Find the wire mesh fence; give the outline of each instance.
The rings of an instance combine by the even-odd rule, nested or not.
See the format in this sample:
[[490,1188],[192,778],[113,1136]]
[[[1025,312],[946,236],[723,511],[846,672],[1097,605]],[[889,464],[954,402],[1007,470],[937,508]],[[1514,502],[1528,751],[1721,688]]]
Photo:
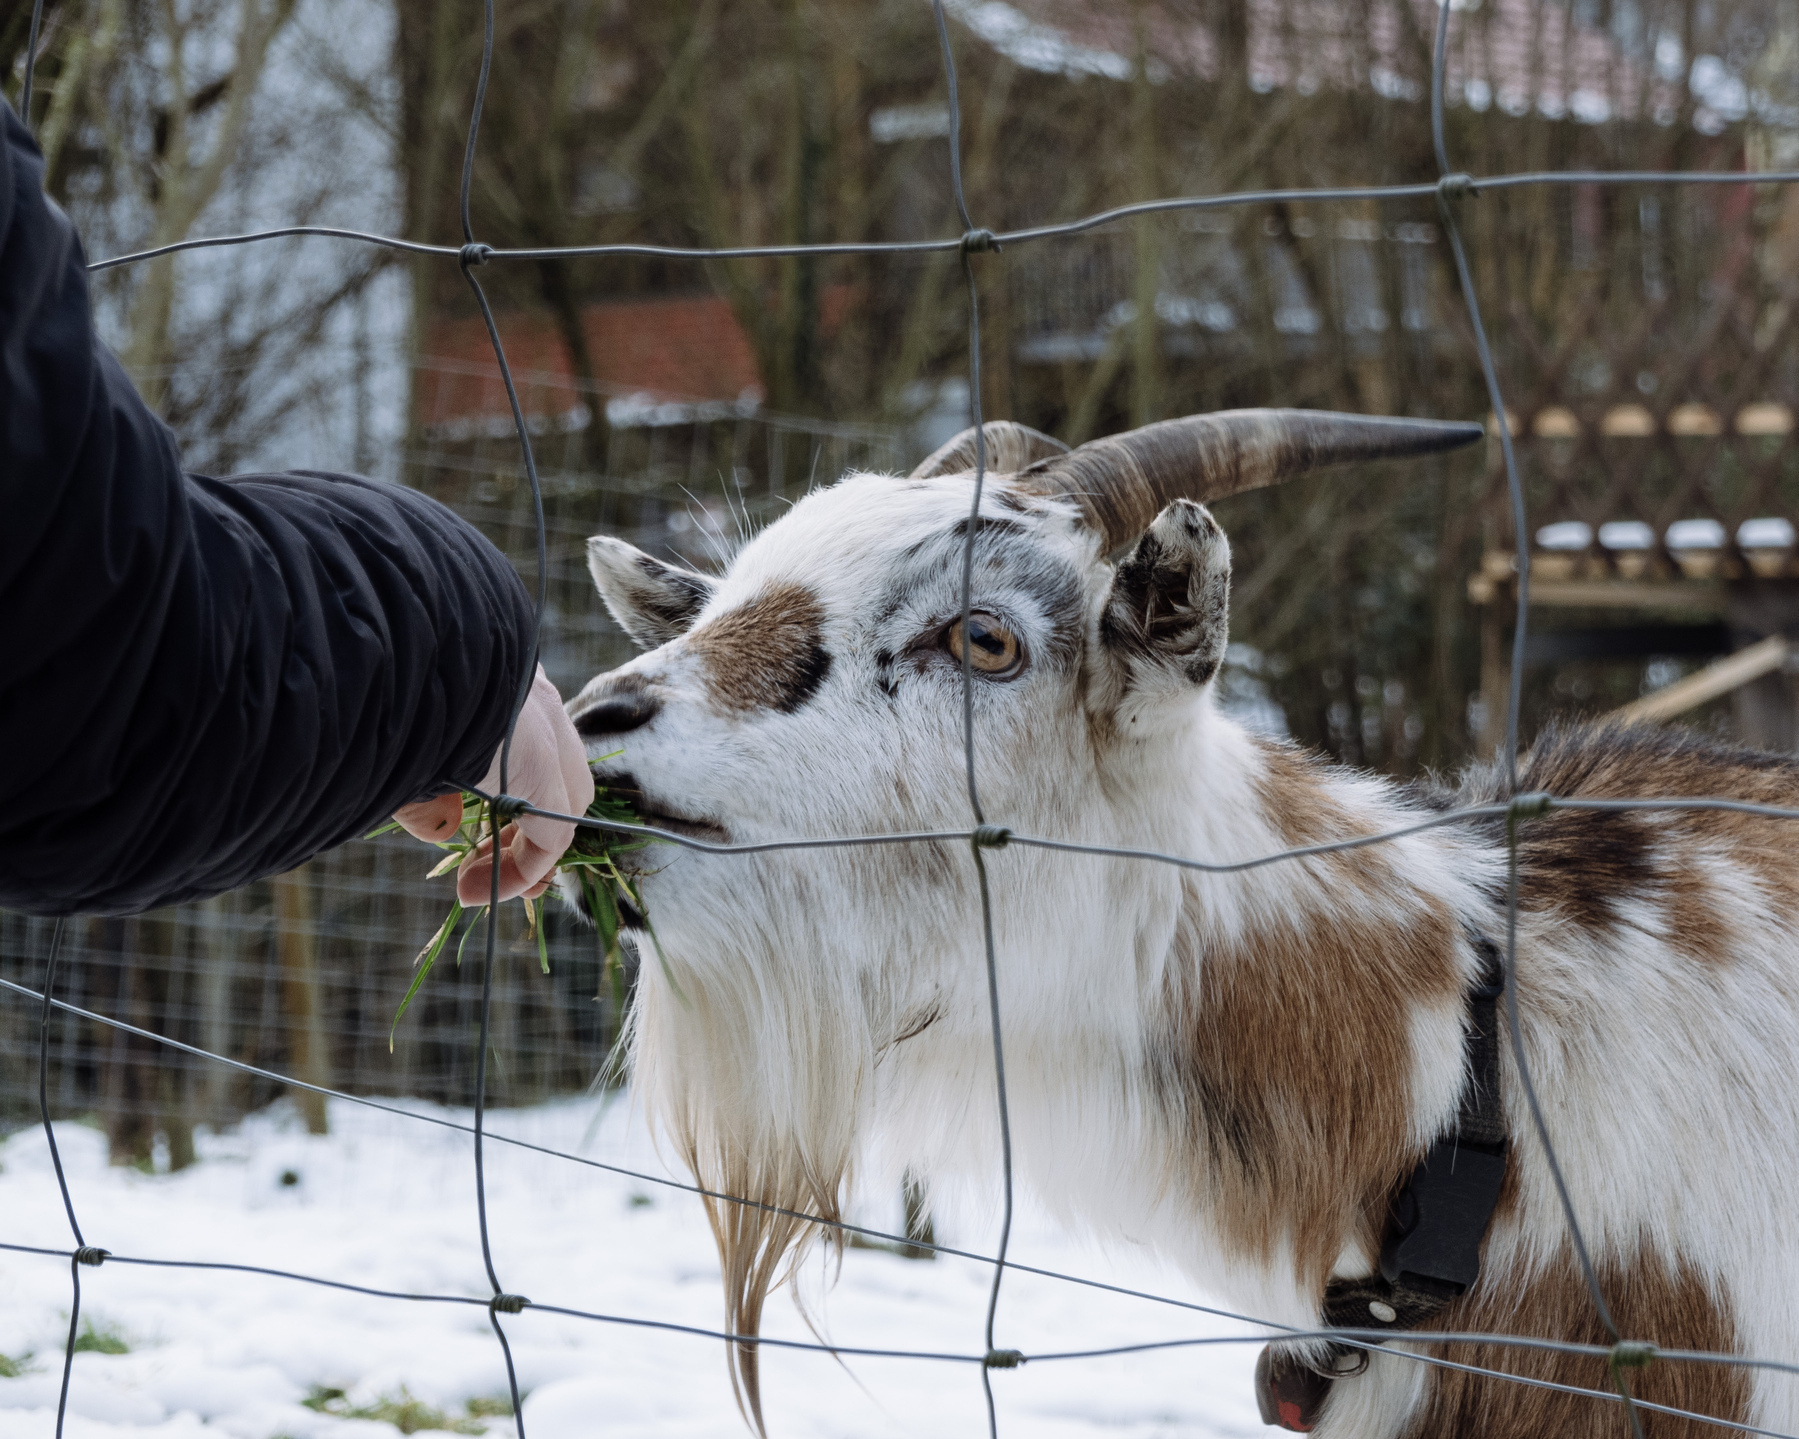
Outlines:
[[[406,978],[392,956],[411,952],[443,922],[442,885],[426,881],[411,846],[385,837],[334,851],[297,871],[205,902],[134,917],[69,921],[61,939],[71,1002],[259,1067],[357,1094],[399,1094],[451,1105],[472,1104],[474,1071],[465,1036],[481,1005],[472,970],[452,968],[419,995],[402,1025],[393,1025]],[[191,1160],[193,1127],[226,1125],[281,1096],[282,1087],[161,1052],[155,1046],[63,1013],[55,1021],[50,1046],[50,1103],[58,1117],[97,1116],[118,1162],[148,1164],[159,1138],[174,1169]],[[504,1067],[493,1076],[497,1102],[514,1105],[582,1091],[595,1077],[590,1055],[606,1053],[619,1021],[591,933],[558,916],[546,918],[551,972],[541,973],[536,942],[521,926],[502,940],[507,961],[496,978],[495,1032]],[[0,1120],[9,1128],[37,1119],[38,1018],[12,1006],[0,1019]],[[0,922],[0,975],[19,983],[37,983],[51,928],[49,922],[8,913]],[[314,1127],[322,1125],[322,1110],[306,1101]]]
[[[961,842],[978,877],[1005,1208],[993,1255],[922,1244],[993,1268],[980,1346],[961,1349],[879,1349],[730,1334],[638,1316],[592,1312],[508,1292],[493,1264],[484,1194],[484,1145],[517,1142],[486,1132],[485,1109],[492,1095],[522,1098],[566,1087],[571,1049],[602,1046],[620,1019],[601,1005],[576,1026],[572,1001],[596,982],[598,960],[574,931],[555,936],[557,962],[545,982],[501,977],[497,903],[489,908],[480,967],[441,993],[400,1051],[402,1066],[434,1047],[463,1058],[429,1066],[440,1095],[472,1101],[473,1123],[409,1115],[470,1132],[489,1297],[384,1291],[316,1275],[182,1257],[126,1256],[90,1243],[57,1159],[72,1248],[0,1247],[69,1260],[73,1297],[61,1397],[66,1406],[85,1268],[114,1264],[260,1272],[372,1298],[483,1307],[506,1357],[515,1418],[520,1404],[508,1318],[537,1312],[678,1331],[736,1343],[979,1366],[990,1434],[1000,1432],[991,1374],[1019,1366],[1202,1344],[1314,1339],[1618,1405],[1639,1437],[1648,1413],[1750,1434],[1778,1432],[1634,1397],[1631,1375],[1652,1365],[1712,1365],[1799,1373],[1785,1357],[1665,1349],[1616,1325],[1537,1096],[1523,1038],[1517,978],[1521,828],[1553,812],[1729,813],[1788,822],[1799,810],[1706,796],[1594,799],[1517,791],[1520,705],[1533,547],[1514,435],[1464,246],[1460,214],[1477,196],[1548,187],[1742,186],[1744,176],[1711,172],[1542,171],[1478,177],[1457,171],[1445,145],[1443,120],[1452,6],[1437,12],[1429,100],[1438,178],[1426,183],[1190,196],[1120,206],[1069,222],[998,233],[980,227],[963,191],[956,60],[940,0],[934,7],[949,101],[950,187],[962,234],[881,244],[696,249],[639,245],[499,249],[480,243],[469,224],[469,182],[493,49],[493,2],[486,0],[486,43],[467,134],[462,193],[463,245],[443,246],[316,226],[189,240],[93,263],[98,271],[177,251],[309,233],[457,262],[483,313],[525,485],[503,506],[490,471],[462,501],[475,518],[513,534],[529,513],[540,628],[571,577],[567,544],[589,521],[547,514],[552,496],[592,499],[584,485],[540,470],[536,449],[600,395],[548,409],[520,391],[476,271],[489,265],[565,255],[650,255],[682,263],[741,256],[935,252],[958,257],[967,286],[970,417],[977,437],[973,489],[961,570],[961,621],[971,617],[972,574],[988,460],[981,412],[979,266],[994,250],[1090,232],[1130,217],[1185,215],[1277,202],[1433,202],[1451,253],[1488,396],[1514,539],[1517,615],[1500,765],[1509,799],[1446,810],[1396,830],[1301,846],[1230,862],[1017,833],[985,812],[975,775],[974,676],[964,655],[962,736],[971,823],[964,830],[800,837],[749,844],[713,844],[650,827],[555,815],[506,794],[484,796],[491,824],[529,812],[716,854]],[[1013,1160],[988,856],[1016,845],[1226,874],[1391,842],[1412,833],[1472,823],[1503,824],[1509,865],[1503,944],[1503,999],[1511,1059],[1606,1343],[1579,1343],[1560,1336],[1336,1326],[1305,1330],[1142,1292],[1137,1298],[1245,1321],[1262,1332],[1223,1338],[1025,1353],[1003,1345],[1002,1292],[1009,1261]],[[391,842],[347,850],[221,903],[138,920],[6,922],[4,1054],[35,1053],[36,1105],[55,1159],[52,1107],[73,1113],[110,1091],[130,1146],[160,1126],[172,1150],[182,1123],[241,1112],[281,1089],[392,1108],[358,1090],[391,1088],[391,1065],[372,1077],[363,1057],[388,993],[358,980],[369,954],[416,939],[428,890],[397,877],[403,847]],[[686,464],[695,475],[727,453],[736,502],[748,507],[742,416],[686,415],[685,455],[650,454],[616,466],[645,473]],[[1605,1363],[1612,1389],[1571,1386],[1448,1357],[1462,1345],[1484,1355],[1516,1350],[1583,1355]],[[811,436],[811,454],[857,465],[891,462],[882,436],[846,430]],[[758,507],[786,486],[789,428],[767,426]],[[663,519],[627,484],[608,491],[602,523],[638,529]],[[560,666],[590,668],[607,659],[591,636],[575,638]],[[447,452],[415,458],[444,485],[470,468]],[[484,420],[437,432],[444,442],[496,440],[500,428]],[[918,1236],[886,1234],[792,1210],[799,1221],[918,1246]],[[769,1208],[755,1199],[675,1183],[723,1204]],[[77,955],[78,990],[58,992],[60,967]],[[29,1106],[29,1092],[0,1091],[7,1115]],[[1799,172],[1762,171],[1756,184],[1791,184]],[[161,1033],[132,1020],[152,1007],[164,1018]],[[29,53],[23,111],[32,113]]]

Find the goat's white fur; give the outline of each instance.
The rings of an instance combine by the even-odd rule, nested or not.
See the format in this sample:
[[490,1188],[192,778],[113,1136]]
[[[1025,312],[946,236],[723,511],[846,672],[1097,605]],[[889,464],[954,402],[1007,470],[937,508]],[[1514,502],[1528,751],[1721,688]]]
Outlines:
[[[637,1090],[706,1182],[765,1201],[827,1211],[853,1169],[993,1184],[999,1149],[978,892],[965,846],[929,845],[716,856],[656,849],[642,890],[680,999],[655,963],[644,965],[631,1043]],[[1239,1310],[1300,1327],[1319,1323],[1319,1290],[1299,1276],[1290,1243],[1251,1253],[1210,1207],[1192,1172],[1200,1130],[1154,1091],[1151,1045],[1162,1032],[1172,963],[1194,963],[1300,922],[1403,932],[1429,913],[1496,927],[1505,853],[1491,835],[1451,825],[1389,842],[1361,869],[1305,858],[1227,876],[1014,846],[988,855],[1017,1177],[1070,1226],[1154,1249]],[[1681,863],[1700,867],[1726,921],[1726,953],[1696,960],[1653,892],[1626,896],[1611,928],[1579,927],[1527,907],[1517,935],[1525,1045],[1577,1213],[1597,1258],[1627,1263],[1644,1249],[1686,1264],[1728,1305],[1743,1352],[1799,1360],[1799,1205],[1787,1192],[1799,1146],[1799,910],[1717,839],[1668,838]],[[943,654],[906,651],[957,613],[967,476],[908,482],[860,474],[808,497],[740,552],[686,633],[591,684],[569,707],[576,714],[629,674],[661,701],[654,721],[593,751],[617,750],[653,806],[720,823],[736,841],[968,826],[959,669]],[[1178,682],[1109,651],[1101,627],[1116,575],[1069,507],[1001,505],[995,485],[982,515],[1014,531],[979,551],[972,605],[1011,624],[1033,658],[1021,679],[975,684],[975,768],[987,816],[1020,832],[1235,862],[1287,847],[1291,819],[1267,804],[1270,751],[1215,708],[1209,685]],[[820,603],[829,675],[797,709],[743,714],[717,704],[708,663],[688,640],[709,623],[781,585],[804,586]],[[1519,1199],[1490,1232],[1481,1287],[1498,1294],[1568,1262],[1563,1219],[1508,1050],[1502,1064]],[[1409,1140],[1420,1150],[1452,1125],[1464,1074],[1461,994],[1389,995],[1412,1058],[1393,1086],[1405,1095]],[[1326,1439],[1384,1439],[1405,1433],[1432,1380],[1420,1364],[1377,1354],[1366,1376],[1338,1384],[1317,1432]],[[1316,798],[1350,834],[1388,830],[1420,817],[1418,801],[1385,779],[1339,769],[1319,772]],[[1799,1381],[1764,1370],[1751,1377],[1750,1422],[1799,1431]],[[615,541],[595,541],[592,565],[614,604],[637,553]],[[1368,1274],[1376,1261],[1366,1236],[1343,1233],[1335,1274]],[[1478,962],[1460,941],[1446,959],[1465,986]],[[1057,579],[1071,577],[1076,615],[1052,613]],[[1184,923],[1202,940],[1185,960],[1175,932]],[[1065,661],[1046,658],[1072,623]]]

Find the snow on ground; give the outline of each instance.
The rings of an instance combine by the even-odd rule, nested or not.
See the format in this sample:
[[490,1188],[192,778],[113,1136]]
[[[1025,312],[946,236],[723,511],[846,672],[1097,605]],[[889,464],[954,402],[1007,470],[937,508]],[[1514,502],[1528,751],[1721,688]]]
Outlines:
[[[408,1399],[445,1415],[460,1430],[510,1439],[510,1419],[473,1418],[506,1393],[504,1363],[482,1307],[370,1298],[268,1276],[111,1264],[83,1271],[83,1324],[123,1353],[79,1352],[74,1363],[67,1439],[393,1439],[391,1419]],[[72,1122],[56,1130],[86,1240],[125,1256],[251,1263],[403,1292],[485,1296],[468,1135],[334,1101],[328,1137],[311,1137],[281,1108],[200,1140],[200,1163],[171,1176],[108,1167],[102,1135]],[[506,1288],[541,1303],[717,1329],[722,1311],[716,1257],[698,1199],[685,1193],[492,1143],[486,1160],[494,1260]],[[717,1341],[663,1330],[526,1312],[503,1320],[517,1361],[529,1438],[743,1436]],[[1241,1343],[1032,1365],[993,1374],[1004,1439],[1207,1439],[1262,1434],[1249,1384],[1256,1346]],[[775,1439],[985,1435],[979,1370],[972,1365],[764,1350],[764,1398]],[[990,1270],[967,1260],[908,1261],[883,1252],[853,1248],[819,1309],[821,1330],[842,1345],[979,1353]],[[71,1295],[67,1260],[0,1251],[0,1356],[26,1361],[18,1377],[0,1378],[0,1439],[50,1439]],[[1242,1332],[1208,1316],[1029,1275],[1007,1275],[997,1342],[1029,1352]],[[594,1098],[492,1114],[491,1130],[655,1174],[667,1174],[625,1103]],[[22,1130],[0,1145],[0,1241],[67,1249],[70,1236],[41,1130]],[[1177,1275],[1139,1258],[1104,1255],[1062,1234],[1023,1205],[1011,1249],[1015,1260],[1203,1302]],[[939,1241],[989,1253],[995,1230],[990,1218],[940,1225]],[[770,1302],[764,1333],[804,1340],[812,1336],[784,1293]],[[897,1200],[856,1216],[882,1228],[897,1222]],[[320,1409],[321,1390],[345,1391]],[[412,1108],[466,1121],[467,1113]]]

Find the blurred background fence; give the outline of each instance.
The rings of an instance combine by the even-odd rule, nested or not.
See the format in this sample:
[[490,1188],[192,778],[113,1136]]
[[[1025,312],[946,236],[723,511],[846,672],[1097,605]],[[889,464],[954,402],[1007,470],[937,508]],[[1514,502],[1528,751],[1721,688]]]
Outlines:
[[[462,1107],[474,1102],[475,1058],[467,1038],[479,1026],[480,962],[441,964],[408,1011],[389,1050],[389,1030],[409,980],[407,961],[442,922],[448,899],[443,881],[425,882],[416,842],[386,839],[352,844],[287,875],[209,901],[134,917],[67,920],[61,948],[68,1002],[236,1060],[351,1093],[408,1096]],[[51,1020],[49,1098],[54,1115],[91,1119],[105,1128],[114,1162],[178,1169],[192,1160],[195,1125],[222,1127],[279,1098],[289,1097],[313,1132],[324,1132],[324,1098],[207,1062],[60,1011]],[[616,1031],[618,1016],[591,937],[553,912],[548,919],[550,974],[541,974],[536,939],[525,936],[515,907],[502,915],[501,967],[495,978],[489,1095],[493,1103],[514,1106],[580,1090],[591,1083]],[[38,1009],[17,999],[0,1009],[0,1124],[9,1129],[37,1122]],[[51,923],[9,914],[0,917],[0,976],[40,985]]]
[[[1754,181],[1799,161],[1799,11],[1777,0],[1454,0],[1446,83],[1448,152],[1468,171],[1675,169],[1741,175],[1740,184],[1532,187],[1481,194],[1461,219],[1520,449],[1537,561],[1522,727],[1639,705],[1763,746],[1799,745],[1790,642],[1799,643],[1799,190]],[[543,468],[551,567],[544,663],[566,693],[630,652],[591,596],[582,542],[602,530],[705,568],[803,492],[852,468],[905,469],[966,422],[966,333],[957,257],[859,254],[672,265],[651,255],[543,259],[484,270]],[[503,7],[473,197],[476,231],[494,245],[860,243],[956,233],[946,187],[948,115],[929,6],[920,0],[707,0],[656,6],[549,0]],[[36,79],[49,185],[99,255],[261,225],[326,222],[433,241],[455,232],[454,175],[481,33],[478,0],[193,0],[178,6],[50,0]],[[1432,201],[1276,204],[1143,217],[982,259],[982,409],[1074,441],[1170,415],[1256,403],[1478,418],[1487,406]],[[1435,179],[1426,113],[1432,0],[971,0],[948,5],[961,76],[969,205],[994,230],[1046,223],[1157,195]],[[530,502],[484,331],[453,268],[314,239],[190,253],[96,276],[101,327],[201,470],[307,466],[369,473],[437,495],[531,570]],[[1486,461],[1454,458],[1300,482],[1219,505],[1237,560],[1226,700],[1254,723],[1400,777],[1457,765],[1495,745],[1509,676],[1513,537],[1496,447]],[[387,1047],[411,959],[442,920],[448,883],[423,880],[433,852],[395,839],[353,843],[296,874],[175,912],[70,924],[72,999],[217,1051],[352,1091],[467,1102],[478,964],[442,966]],[[272,1086],[192,1068],[64,1016],[53,1021],[52,1108],[104,1123],[120,1161],[180,1164],[194,1123],[222,1123],[276,1096]],[[494,1100],[518,1103],[591,1083],[618,1022],[589,937],[551,907],[549,976],[517,934],[495,992]],[[35,1012],[0,1003],[0,1125],[24,1122],[35,1108]],[[40,923],[0,915],[0,975],[36,985],[48,934]],[[0,0],[0,77],[16,100],[29,0]]]

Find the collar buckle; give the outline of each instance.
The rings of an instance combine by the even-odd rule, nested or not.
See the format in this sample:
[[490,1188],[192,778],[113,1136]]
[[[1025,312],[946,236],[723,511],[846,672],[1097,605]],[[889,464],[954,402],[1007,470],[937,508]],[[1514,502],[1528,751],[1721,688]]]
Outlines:
[[1473,1145],[1452,1134],[1436,1141],[1396,1199],[1380,1258],[1380,1273],[1392,1285],[1421,1278],[1452,1287],[1455,1296],[1467,1291],[1479,1277],[1481,1244],[1503,1186],[1507,1167],[1506,1146]]

